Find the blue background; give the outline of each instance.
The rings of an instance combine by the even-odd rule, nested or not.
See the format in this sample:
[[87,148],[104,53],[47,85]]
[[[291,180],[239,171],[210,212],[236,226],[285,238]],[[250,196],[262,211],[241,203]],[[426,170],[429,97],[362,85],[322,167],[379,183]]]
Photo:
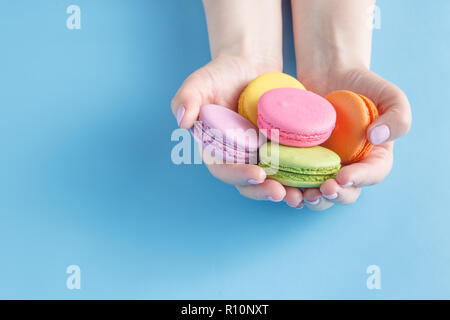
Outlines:
[[[193,71],[209,61],[208,41],[201,1],[75,0],[1,1],[0,11],[0,298],[151,298],[259,298],[282,299],[327,298],[385,299],[398,298],[450,298],[449,173],[448,169],[450,109],[446,98],[450,81],[449,1],[380,0],[381,29],[374,31],[372,69],[402,88],[411,100],[414,120],[411,132],[396,143],[394,167],[389,177],[379,185],[364,189],[358,202],[350,206],[337,206],[323,213],[292,209],[285,205],[245,199],[233,188],[214,179],[203,165],[172,165],[170,135],[177,125],[169,109],[170,100],[183,80]],[[285,21],[285,72],[295,73],[290,22]],[[81,6],[82,30],[66,29],[66,9],[71,3]],[[366,268],[373,263],[381,268],[381,290],[368,290],[366,286]],[[73,264],[81,266],[81,290],[68,290],[66,268]]]

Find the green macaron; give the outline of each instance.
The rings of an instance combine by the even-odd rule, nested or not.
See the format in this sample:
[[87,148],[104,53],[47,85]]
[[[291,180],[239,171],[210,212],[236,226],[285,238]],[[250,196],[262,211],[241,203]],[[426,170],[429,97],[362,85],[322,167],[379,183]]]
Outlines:
[[300,187],[318,187],[328,179],[335,178],[341,166],[340,164],[341,160],[337,154],[330,150],[319,146],[305,148],[291,147],[268,142],[262,145],[259,151],[260,160],[259,164],[266,172],[269,178],[278,181],[285,186]]

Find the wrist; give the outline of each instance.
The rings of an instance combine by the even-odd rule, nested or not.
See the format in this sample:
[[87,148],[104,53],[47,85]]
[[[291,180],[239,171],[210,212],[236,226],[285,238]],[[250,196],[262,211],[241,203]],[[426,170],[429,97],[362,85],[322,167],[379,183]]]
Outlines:
[[359,59],[356,56],[350,59],[348,54],[343,54],[347,59],[342,59],[340,55],[329,56],[324,59],[317,60],[311,59],[297,59],[297,76],[301,82],[316,81],[314,82],[326,81],[323,79],[332,79],[336,78],[340,75],[345,74],[353,70],[369,70],[369,67],[363,59]]
[[360,48],[363,46],[353,46],[347,42],[338,43],[334,42],[329,42],[321,43],[317,40],[316,42],[312,41],[298,50],[296,52],[297,71],[300,74],[323,73],[327,73],[339,70],[345,70],[361,68],[369,69],[370,65],[370,44],[364,48]]
[[310,77],[317,74],[324,75],[337,72],[341,70],[368,69],[370,65],[371,45],[372,30],[367,23],[370,14],[369,9],[373,6],[374,0],[356,0],[350,1],[328,0],[326,1],[293,1],[293,6],[295,45],[297,65],[297,72],[300,77]]
[[298,76],[299,81],[308,89],[320,95],[324,96],[332,91],[347,88],[342,84],[355,83],[359,83],[360,79],[366,74],[371,72],[365,65],[354,65],[344,65],[334,66],[327,68],[323,68],[319,70],[306,71]]
[[229,56],[240,57],[252,61],[274,64],[282,67],[282,23],[281,2],[277,0],[203,0],[208,29],[208,33],[212,59],[222,56]]
[[283,59],[281,49],[279,53],[272,50],[267,50],[262,47],[258,47],[245,43],[236,43],[216,51],[212,58],[215,59],[235,59],[243,62],[262,72],[282,72],[283,68]]

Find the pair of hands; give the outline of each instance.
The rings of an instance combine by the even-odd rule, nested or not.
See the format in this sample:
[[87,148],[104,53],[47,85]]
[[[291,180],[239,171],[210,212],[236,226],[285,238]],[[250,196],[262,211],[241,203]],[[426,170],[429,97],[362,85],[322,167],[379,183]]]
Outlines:
[[[257,200],[284,201],[289,206],[301,209],[304,204],[312,210],[324,210],[336,204],[350,204],[358,199],[362,187],[380,183],[388,174],[393,164],[393,140],[407,133],[411,124],[411,116],[409,103],[405,95],[399,88],[365,68],[343,69],[330,70],[325,74],[306,75],[299,79],[307,89],[323,96],[334,90],[343,89],[362,94],[373,100],[379,110],[380,116],[368,129],[368,138],[375,145],[370,154],[363,161],[342,167],[335,179],[329,179],[318,188],[302,189],[284,186],[275,180],[267,179],[264,170],[257,165],[243,164],[213,164],[207,166],[212,175],[226,183],[234,185],[243,196]],[[236,111],[239,96],[248,83],[259,75],[266,72],[282,72],[282,65],[270,59],[254,59],[243,56],[219,55],[208,64],[191,74],[184,82],[172,100],[171,107],[180,127],[186,129],[192,127],[197,118],[202,105],[211,103],[226,106]]]

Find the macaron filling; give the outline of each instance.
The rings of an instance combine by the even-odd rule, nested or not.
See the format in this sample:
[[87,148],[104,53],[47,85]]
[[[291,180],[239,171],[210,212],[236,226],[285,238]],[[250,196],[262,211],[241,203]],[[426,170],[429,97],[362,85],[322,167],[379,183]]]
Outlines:
[[[317,176],[326,175],[332,175],[336,173],[340,168],[341,167],[340,165],[336,165],[331,167],[327,167],[318,169],[304,168],[297,168],[285,166],[281,165],[278,165],[278,171],[280,171],[294,174],[307,175],[319,175]],[[273,169],[277,169],[276,167],[261,161],[260,164],[261,167],[269,168]]]
[[[364,101],[364,102],[366,106],[365,112],[366,111],[369,118],[369,123],[372,123],[378,116],[378,111],[377,111],[375,106],[368,101],[366,97],[360,94],[357,95]],[[352,162],[356,162],[363,159],[371,150],[373,146],[367,138],[363,146],[355,155],[352,160]]]
[[304,146],[312,146],[317,145],[328,139],[332,132],[334,128],[334,124],[329,128],[322,132],[317,132],[313,134],[303,134],[296,132],[289,131],[285,129],[278,128],[274,125],[265,119],[262,114],[258,114],[258,127],[267,129],[267,138],[272,139],[271,130],[278,130],[279,134],[279,137],[292,143],[289,143],[293,145],[299,142]]

